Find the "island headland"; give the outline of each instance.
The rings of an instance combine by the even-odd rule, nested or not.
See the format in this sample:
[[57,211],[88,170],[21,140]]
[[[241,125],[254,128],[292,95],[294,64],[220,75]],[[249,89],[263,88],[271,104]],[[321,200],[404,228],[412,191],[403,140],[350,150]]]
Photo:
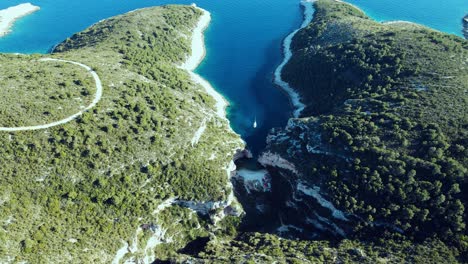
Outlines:
[[[304,234],[327,240],[357,239],[361,242],[377,245],[371,234],[377,234],[390,240],[403,238],[415,245],[424,241],[443,243],[452,256],[450,262],[465,261],[467,254],[463,243],[466,232],[465,206],[467,201],[463,194],[464,178],[467,173],[465,144],[467,140],[465,126],[467,71],[468,44],[464,39],[411,23],[378,23],[353,6],[339,1],[319,0],[314,3],[315,12],[311,23],[301,29],[292,37],[291,56],[281,72],[282,79],[301,97],[300,118],[292,118],[285,129],[273,129],[267,139],[267,147],[258,160],[267,170],[271,181],[273,196],[282,195],[282,199],[272,200],[273,204],[256,204],[259,211],[271,208],[281,215],[281,225],[290,230],[285,234]],[[263,190],[251,196],[265,197]],[[425,193],[421,197],[413,193]],[[257,199],[263,203],[268,199]],[[282,228],[276,233],[281,235]]]
[[[0,252],[0,262],[10,262],[16,259],[30,262],[69,263],[116,263],[133,261],[151,263],[157,258],[166,258],[196,238],[229,231],[242,211],[234,196],[230,176],[235,167],[233,160],[236,153],[244,148],[244,142],[232,130],[225,116],[225,101],[207,82],[192,71],[204,57],[203,32],[210,20],[210,14],[196,6],[168,6],[142,9],[104,20],[72,36],[56,46],[50,55],[0,55],[1,68],[8,66],[9,73],[6,79],[0,78],[1,83],[22,83],[28,88],[37,82],[51,90],[40,102],[45,111],[33,111],[34,105],[15,97],[14,91],[2,103],[7,109],[18,101],[25,102],[19,109],[25,112],[14,115],[1,115],[0,124],[22,124],[29,120],[15,120],[27,117],[45,121],[63,115],[61,111],[69,101],[78,101],[85,107],[80,114],[56,125],[36,129],[6,130],[0,132],[2,165],[0,182],[1,196],[0,220],[5,221],[0,234]],[[29,96],[30,101],[35,102],[30,90],[15,96]],[[76,90],[78,95],[63,93],[68,89]],[[28,64],[26,75],[17,74],[25,69]],[[98,83],[103,87],[95,90]],[[93,80],[90,74],[99,78]]]

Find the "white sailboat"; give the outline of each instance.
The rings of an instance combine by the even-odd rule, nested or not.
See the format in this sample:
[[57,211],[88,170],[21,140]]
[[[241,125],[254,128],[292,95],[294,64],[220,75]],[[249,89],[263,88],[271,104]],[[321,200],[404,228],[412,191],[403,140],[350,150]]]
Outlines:
[[253,124],[253,128],[257,128],[257,123],[256,116]]

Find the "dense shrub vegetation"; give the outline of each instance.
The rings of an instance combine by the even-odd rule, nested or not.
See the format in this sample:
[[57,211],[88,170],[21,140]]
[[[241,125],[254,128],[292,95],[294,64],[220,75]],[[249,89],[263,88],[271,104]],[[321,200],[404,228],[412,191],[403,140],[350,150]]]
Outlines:
[[[0,134],[0,263],[9,260],[38,263],[109,263],[125,240],[130,245],[136,236],[140,246],[132,255],[141,258],[154,253],[154,249],[144,250],[150,237],[158,235],[159,226],[170,243],[164,249],[167,255],[196,237],[206,233],[208,223],[189,210],[173,206],[162,211],[157,207],[165,200],[173,197],[196,201],[224,201],[230,192],[226,170],[235,149],[243,147],[240,139],[230,129],[227,121],[216,116],[212,98],[205,93],[202,87],[194,83],[187,72],[176,67],[190,54],[190,34],[201,13],[197,8],[180,6],[168,6],[141,10],[103,21],[72,37],[57,47],[51,57],[81,62],[92,67],[102,79],[105,94],[97,106],[76,120],[61,126],[45,130]],[[29,71],[33,73],[47,71],[44,78],[30,77],[28,84],[37,90],[47,86],[47,93],[61,94],[60,86],[55,85],[56,78],[45,78],[54,72],[65,82],[72,82],[83,74],[77,70],[76,77],[71,69],[61,75],[54,63],[29,63]],[[42,56],[0,57],[12,65],[21,64]],[[202,124],[206,124],[206,129],[196,146],[191,139]],[[15,81],[25,77],[13,67],[8,70]],[[38,81],[44,87],[35,87]],[[55,103],[44,98],[47,104]],[[135,232],[143,226],[143,232]],[[30,120],[17,120],[26,123]]]
[[[305,118],[300,122],[310,129],[309,133],[320,135],[322,153],[308,153],[293,157],[309,182],[322,185],[330,198],[337,207],[363,220],[356,228],[356,236],[366,239],[368,229],[375,225],[387,226],[390,232],[400,231],[413,241],[420,241],[435,236],[462,252],[461,259],[467,260],[466,198],[468,155],[467,145],[468,65],[468,42],[462,38],[437,32],[420,26],[406,23],[382,24],[370,20],[361,12],[349,5],[329,0],[321,0],[315,3],[316,14],[311,24],[296,35],[293,41],[294,54],[283,74],[285,79],[298,89],[307,107],[302,116],[319,116],[317,120]],[[304,135],[297,132],[295,140],[304,141]]]
[[[190,33],[201,13],[193,7],[170,6],[140,10],[103,21],[59,44],[50,56],[80,62],[93,67],[103,81],[104,96],[97,106],[76,120],[62,126],[44,130],[0,134],[0,262],[61,263],[110,263],[122,244],[139,245],[125,257],[140,261],[147,256],[178,262],[190,260],[194,263],[269,263],[351,263],[453,263],[467,260],[468,239],[466,230],[467,144],[467,41],[411,24],[384,25],[371,21],[360,11],[348,5],[329,0],[315,2],[316,14],[312,23],[296,35],[293,42],[294,55],[284,72],[284,79],[297,88],[307,106],[301,119],[286,133],[290,140],[272,148],[296,164],[305,182],[322,187],[324,194],[334,205],[356,221],[353,234],[343,241],[295,241],[264,234],[237,234],[239,217],[225,217],[214,229],[208,221],[185,207],[170,206],[173,198],[198,202],[227,200],[230,190],[225,170],[235,150],[243,145],[230,129],[228,122],[215,116],[213,100],[178,67],[190,52]],[[10,89],[13,83],[24,85],[30,93],[23,96],[10,90],[0,106],[1,122],[14,125],[37,123],[68,114],[69,100],[78,95],[88,100],[93,92],[86,88],[94,85],[87,74],[69,65],[37,62],[41,55],[21,56],[0,55],[0,63],[12,65],[0,74],[0,87]],[[206,129],[198,143],[191,141],[195,133],[204,124]],[[43,105],[32,104],[30,99],[36,93]],[[4,115],[11,107],[19,107],[15,115]],[[41,117],[30,115],[34,109],[40,109]],[[13,104],[21,99],[25,107]],[[199,251],[191,252],[188,242]],[[304,152],[289,151],[299,148]]]
[[[294,173],[278,166],[270,171],[294,187],[298,183],[321,187],[323,196],[344,212],[350,222],[338,224],[346,227],[347,238],[342,240],[334,238],[328,241],[303,241],[280,238],[276,235],[247,233],[213,238],[205,245],[203,250],[190,256],[182,254],[171,258],[176,262],[185,261],[193,263],[453,263],[467,262],[466,199],[462,192],[466,191],[467,157],[467,104],[468,72],[467,67],[468,43],[461,39],[412,24],[395,24],[383,25],[370,20],[360,11],[349,5],[329,0],[315,2],[316,12],[313,22],[295,36],[292,45],[294,55],[283,71],[284,79],[299,91],[306,106],[301,118],[292,120],[285,129],[274,129],[268,139],[268,151],[294,163],[299,173]],[[294,194],[286,197],[285,203],[295,207],[307,201],[299,189]],[[310,208],[299,208],[304,211],[303,217],[309,219]],[[319,205],[315,200],[310,209]],[[330,213],[328,221],[334,220]]]
[[390,241],[380,240],[370,243],[363,243],[358,241],[344,240],[337,244],[324,241],[305,241],[281,239],[274,235],[254,233],[246,233],[233,240],[209,242],[203,251],[196,255],[190,257],[181,255],[172,259],[177,262],[189,260],[193,263],[304,263],[408,263],[442,263],[457,263],[456,257],[446,245],[436,240],[431,240],[424,243],[415,245],[410,241],[401,238]]
[[59,62],[44,62],[38,61],[38,56],[6,55],[0,55],[0,84],[2,95],[0,105],[0,127],[14,127],[23,126],[40,125],[60,120],[78,112],[84,107],[88,106],[94,97],[96,89],[95,84],[93,79],[86,70],[78,66],[67,63]]

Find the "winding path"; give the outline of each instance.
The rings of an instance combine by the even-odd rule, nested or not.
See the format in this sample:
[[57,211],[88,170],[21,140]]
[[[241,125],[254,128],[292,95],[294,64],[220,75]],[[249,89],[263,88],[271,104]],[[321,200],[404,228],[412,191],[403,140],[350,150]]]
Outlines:
[[85,112],[89,110],[95,106],[101,99],[103,91],[102,83],[97,73],[90,67],[84,64],[72,61],[59,59],[48,58],[44,58],[39,60],[44,62],[51,61],[55,61],[73,64],[81,67],[87,70],[91,74],[95,81],[96,89],[95,96],[91,104],[79,112],[64,119],[54,122],[42,125],[21,127],[0,127],[0,131],[14,132],[19,131],[25,131],[45,129],[65,124],[75,119],[80,116]]

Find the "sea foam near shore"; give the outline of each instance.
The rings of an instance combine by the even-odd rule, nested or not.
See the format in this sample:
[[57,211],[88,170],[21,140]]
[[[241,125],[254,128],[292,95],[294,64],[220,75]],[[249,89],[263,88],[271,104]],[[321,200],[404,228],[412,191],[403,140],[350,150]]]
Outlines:
[[11,7],[10,7],[6,9],[0,10],[0,37],[4,36],[9,33],[11,32],[11,28],[16,20],[22,17],[32,13],[40,9],[40,7],[32,5],[31,3],[26,3]]
[[283,50],[284,58],[282,62],[279,66],[275,71],[274,76],[274,80],[275,84],[279,86],[287,92],[294,107],[294,117],[299,117],[300,113],[304,110],[305,106],[301,101],[300,96],[287,82],[283,80],[281,75],[284,67],[288,63],[292,56],[291,45],[293,37],[302,29],[306,27],[309,23],[310,24],[313,18],[314,10],[313,6],[314,0],[305,0],[301,2],[304,9],[304,19],[301,27],[297,29],[290,34],[284,39],[283,46]]

